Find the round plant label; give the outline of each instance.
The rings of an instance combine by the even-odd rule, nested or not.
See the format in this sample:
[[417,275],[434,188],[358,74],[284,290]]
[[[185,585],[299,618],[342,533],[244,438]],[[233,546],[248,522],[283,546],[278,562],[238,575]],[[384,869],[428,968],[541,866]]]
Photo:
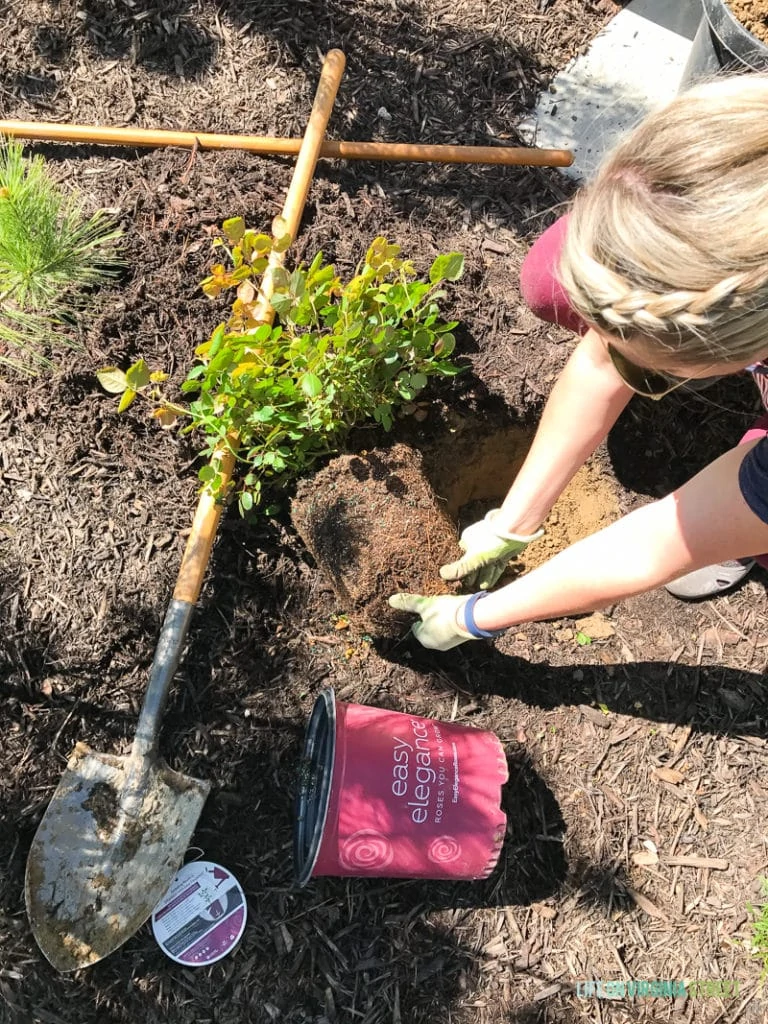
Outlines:
[[152,913],[153,933],[162,950],[175,962],[188,966],[203,966],[214,963],[229,953],[239,942],[245,927],[247,911],[243,890],[232,874],[219,865],[206,861],[195,861],[185,865],[178,871],[165,895]]

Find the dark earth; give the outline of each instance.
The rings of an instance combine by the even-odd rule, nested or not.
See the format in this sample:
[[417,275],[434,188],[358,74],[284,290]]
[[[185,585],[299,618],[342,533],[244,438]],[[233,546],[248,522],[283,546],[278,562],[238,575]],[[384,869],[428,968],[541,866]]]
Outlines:
[[[246,523],[232,509],[225,515],[167,714],[161,751],[173,768],[214,783],[189,854],[225,864],[245,887],[250,916],[239,950],[210,968],[184,969],[163,956],[146,925],[109,959],[72,975],[58,975],[43,959],[27,925],[23,894],[26,852],[76,741],[108,753],[127,752],[196,500],[196,440],[159,429],[138,401],[120,417],[94,373],[142,357],[176,388],[226,307],[200,293],[217,224],[236,214],[262,230],[280,209],[291,174],[291,161],[238,154],[41,145],[56,179],[81,191],[88,208],[107,207],[123,227],[124,273],[96,294],[82,325],[82,352],[59,352],[54,374],[31,380],[5,375],[0,395],[0,1024],[205,1024],[395,1024],[683,1021],[711,1023],[764,1021],[759,964],[750,954],[750,910],[766,871],[766,573],[755,573],[737,592],[712,602],[683,606],[661,590],[617,605],[596,616],[519,627],[493,643],[471,643],[446,654],[426,652],[408,638],[362,629],[295,531],[286,490],[278,515]],[[335,138],[512,145],[537,95],[618,9],[611,0],[272,0],[169,0],[1,0],[0,112],[4,117],[300,136],[326,49],[338,45],[349,60],[328,133]],[[348,457],[405,443],[421,455],[427,484],[445,504],[450,531],[484,512],[505,490],[573,340],[564,331],[537,322],[520,301],[517,273],[529,245],[565,206],[573,186],[554,170],[324,162],[317,169],[294,261],[322,251],[348,274],[376,235],[387,235],[424,271],[439,252],[462,251],[468,268],[443,305],[460,328],[456,356],[467,372],[429,387],[420,417],[402,418],[391,435],[366,427],[350,438]],[[342,698],[491,729],[509,757],[508,834],[498,869],[484,882],[455,884],[320,878],[297,890],[291,864],[293,802],[304,729],[315,698],[328,685]],[[662,403],[633,402],[605,445],[555,510],[537,559],[640,503],[667,492],[739,439],[758,411],[750,380],[734,376],[701,395],[677,392]],[[590,979],[738,979],[739,995],[726,998],[585,1000],[576,996],[576,981]],[[412,588],[436,576],[441,555],[415,539]],[[362,561],[374,572],[378,556],[370,549]]]

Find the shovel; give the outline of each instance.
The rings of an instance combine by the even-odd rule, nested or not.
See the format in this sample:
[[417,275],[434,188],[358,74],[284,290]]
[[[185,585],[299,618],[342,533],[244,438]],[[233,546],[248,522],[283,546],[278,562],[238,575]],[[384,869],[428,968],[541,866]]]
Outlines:
[[[58,971],[69,971],[95,963],[117,949],[142,926],[166,891],[182,862],[211,785],[170,769],[157,755],[160,722],[210,555],[222,507],[206,490],[200,497],[171,602],[160,634],[133,745],[129,756],[114,756],[93,751],[84,743],[78,743],[34,837],[27,860],[25,891],[27,910],[33,933],[44,955]],[[331,50],[326,57],[309,120],[281,216],[280,232],[295,237],[346,59],[339,50]],[[273,289],[272,274],[284,259],[284,253],[273,253],[262,280],[261,320],[270,323],[274,316],[269,300]],[[226,486],[233,472],[233,437],[211,457]]]

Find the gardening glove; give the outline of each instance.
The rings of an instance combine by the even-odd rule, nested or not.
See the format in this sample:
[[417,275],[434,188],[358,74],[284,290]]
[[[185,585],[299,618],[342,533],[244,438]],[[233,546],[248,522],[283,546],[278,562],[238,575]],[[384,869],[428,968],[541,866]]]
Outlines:
[[426,648],[445,651],[474,638],[470,632],[460,626],[457,621],[457,612],[459,621],[463,621],[463,616],[460,610],[469,600],[466,596],[441,595],[431,597],[405,593],[397,593],[389,597],[388,602],[393,609],[418,614],[422,620],[413,624],[411,631],[416,639]]
[[543,528],[528,536],[504,533],[493,526],[500,509],[495,509],[488,512],[484,519],[469,526],[462,532],[459,545],[465,553],[463,557],[440,568],[440,575],[445,580],[453,581],[461,579],[469,589],[487,590],[495,585],[505,570],[510,559],[520,554],[530,542],[541,537],[544,533]]

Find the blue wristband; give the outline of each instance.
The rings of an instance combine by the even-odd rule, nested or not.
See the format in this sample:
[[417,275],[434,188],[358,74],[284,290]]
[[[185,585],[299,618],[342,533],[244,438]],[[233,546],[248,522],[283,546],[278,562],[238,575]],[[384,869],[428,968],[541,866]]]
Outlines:
[[479,591],[469,597],[464,606],[463,613],[465,630],[473,637],[479,639],[488,639],[497,637],[507,631],[504,628],[496,630],[484,630],[477,625],[474,618],[474,606],[479,600],[488,596],[489,591]]

